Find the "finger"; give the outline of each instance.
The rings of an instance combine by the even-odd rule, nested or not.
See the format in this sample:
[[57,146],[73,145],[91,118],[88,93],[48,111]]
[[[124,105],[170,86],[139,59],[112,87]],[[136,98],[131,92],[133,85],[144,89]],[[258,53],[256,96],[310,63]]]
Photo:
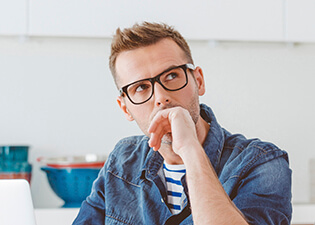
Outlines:
[[155,132],[155,131],[159,126],[160,128],[161,123],[166,122],[168,123],[169,121],[168,117],[169,113],[170,110],[168,109],[164,109],[166,110],[162,110],[157,113],[152,120],[150,126],[148,130],[149,133]]
[[157,135],[152,134],[150,139],[149,141],[149,145],[152,149],[153,148],[154,151],[158,151],[161,145],[161,140],[159,141],[157,140],[159,139],[154,137]]
[[157,150],[160,148],[163,136],[168,133],[171,132],[171,126],[168,120],[169,119],[164,117],[169,114],[167,113],[160,113],[155,116],[155,118],[151,121],[150,128],[147,130],[149,131],[151,135],[150,136],[149,146],[153,148],[155,149],[153,150]]
[[151,133],[149,145],[151,146],[149,147],[158,146],[161,144],[162,139],[164,135],[170,132],[170,127],[168,123],[162,122],[164,123],[160,123],[160,124],[156,129],[155,131]]

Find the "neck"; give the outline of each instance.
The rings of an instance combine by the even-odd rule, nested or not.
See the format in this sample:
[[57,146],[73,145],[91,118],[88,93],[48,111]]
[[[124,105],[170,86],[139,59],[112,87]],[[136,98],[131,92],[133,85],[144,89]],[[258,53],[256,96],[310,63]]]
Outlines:
[[[162,143],[161,147],[159,151],[162,156],[166,162],[168,164],[173,165],[180,164],[184,164],[183,161],[180,156],[175,153],[172,148],[172,144],[170,143]],[[196,129],[198,140],[202,146],[207,136],[210,126],[200,115],[199,118],[196,124]]]

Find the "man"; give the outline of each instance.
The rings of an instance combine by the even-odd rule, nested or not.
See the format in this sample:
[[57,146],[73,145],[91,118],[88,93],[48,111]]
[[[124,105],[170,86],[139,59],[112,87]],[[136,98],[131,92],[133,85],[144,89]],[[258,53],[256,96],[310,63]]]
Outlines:
[[199,97],[205,93],[205,84],[202,69],[194,66],[189,47],[181,35],[171,27],[164,24],[146,23],[122,30],[118,29],[113,39],[110,60],[110,68],[121,95],[116,100],[128,120],[135,120],[145,135],[125,138],[120,141],[112,152],[93,185],[91,194],[83,203],[74,224],[210,224],[290,224],[292,210],[291,205],[291,171],[289,167],[287,154],[272,144],[255,139],[249,140],[241,135],[233,135],[218,125],[212,110],[207,106],[199,103]]

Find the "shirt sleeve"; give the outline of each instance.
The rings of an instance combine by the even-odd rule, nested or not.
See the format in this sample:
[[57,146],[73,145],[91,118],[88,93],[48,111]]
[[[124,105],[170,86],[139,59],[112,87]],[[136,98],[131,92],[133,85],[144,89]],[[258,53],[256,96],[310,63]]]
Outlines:
[[233,201],[236,206],[245,216],[249,224],[265,225],[289,225],[291,220],[292,210],[291,200],[292,196],[291,191],[291,171],[285,154],[284,155],[263,163],[258,161],[243,175],[238,188],[236,191]]
[[105,167],[103,167],[100,171],[98,177],[94,182],[92,188],[91,193],[82,204],[79,212],[73,223],[73,225],[86,225],[99,224],[97,225],[105,224],[105,202],[104,191],[105,171]]

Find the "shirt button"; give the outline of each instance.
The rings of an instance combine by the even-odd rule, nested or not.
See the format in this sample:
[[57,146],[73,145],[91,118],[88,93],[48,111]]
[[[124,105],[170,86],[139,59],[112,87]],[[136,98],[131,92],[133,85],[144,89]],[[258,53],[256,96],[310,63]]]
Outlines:
[[164,203],[163,197],[162,199],[161,197],[161,202]]

